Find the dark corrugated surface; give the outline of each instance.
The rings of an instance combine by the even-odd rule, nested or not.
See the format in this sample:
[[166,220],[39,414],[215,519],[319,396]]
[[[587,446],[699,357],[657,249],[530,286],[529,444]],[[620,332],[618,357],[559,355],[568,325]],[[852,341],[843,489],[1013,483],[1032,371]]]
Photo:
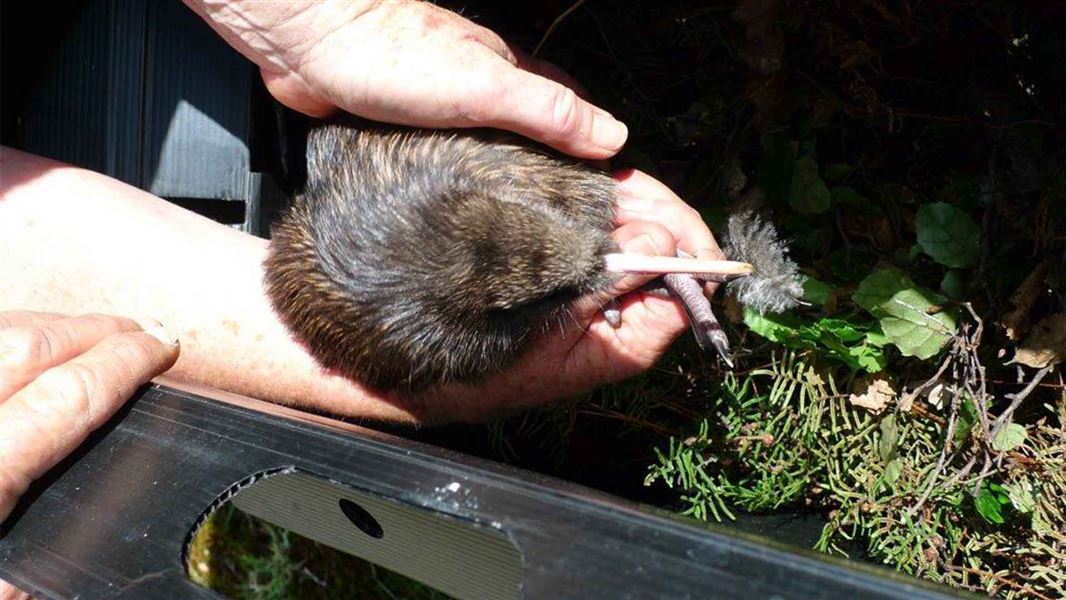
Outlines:
[[106,129],[106,174],[138,186],[141,179],[141,155],[143,148],[143,129],[142,116],[145,88],[144,40],[146,33],[146,16],[148,3],[144,0],[108,0],[111,6],[109,28],[108,56],[106,73],[96,73],[98,77],[106,80],[107,102],[105,115]]
[[26,89],[5,91],[5,100],[16,100],[18,106],[5,108],[5,144],[113,176],[163,197],[251,201],[259,187],[250,170],[249,150],[253,65],[233,50],[194,13],[177,0],[90,0],[62,4],[68,13],[55,39],[38,43],[37,38],[49,16],[46,10],[21,9],[10,14],[27,25],[23,31],[6,22],[5,33],[20,40],[5,40],[5,52],[23,48],[34,57],[32,74],[20,73],[14,80]]
[[164,197],[205,198],[244,200],[251,198],[248,141],[252,76],[254,72],[252,64],[234,51],[197,16],[179,1],[159,2],[150,2],[146,46],[147,70],[142,188]]
[[[127,115],[112,113],[111,106],[127,105],[139,106],[141,74],[136,60],[127,60],[128,45],[112,43],[112,23],[132,18],[138,9],[137,1],[110,0],[86,3],[77,9],[77,17],[72,20],[58,48],[54,49],[37,84],[26,92],[25,111],[20,117],[22,145],[28,151],[117,176],[122,175],[109,169],[107,148],[121,148],[124,153],[137,138],[121,137],[128,132],[111,124],[112,119],[128,119]],[[133,184],[137,181],[122,177]]]

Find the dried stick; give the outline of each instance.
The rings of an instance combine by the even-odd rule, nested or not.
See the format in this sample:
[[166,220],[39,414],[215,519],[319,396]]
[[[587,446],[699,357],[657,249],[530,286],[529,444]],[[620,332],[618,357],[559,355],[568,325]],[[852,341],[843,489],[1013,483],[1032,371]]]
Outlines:
[[1023,400],[1031,394],[1045,376],[1053,370],[1053,365],[1048,365],[1036,373],[1024,389],[1019,392],[1012,394],[1007,394],[1006,397],[1011,400],[1011,404],[999,415],[993,423],[993,436],[997,432],[1005,425],[1007,420],[1020,405]]
[[533,51],[531,56],[536,57],[550,36],[566,17],[567,17],[581,6],[586,0],[578,0],[565,10],[557,17],[553,21],[543,35],[541,39]]
[[915,505],[908,511],[911,516],[915,515],[928,499],[931,494],[947,463],[947,457],[955,431],[957,419],[959,400],[961,393],[957,388],[953,393],[952,402],[944,444],[942,448],[936,464],[930,477],[928,484]]

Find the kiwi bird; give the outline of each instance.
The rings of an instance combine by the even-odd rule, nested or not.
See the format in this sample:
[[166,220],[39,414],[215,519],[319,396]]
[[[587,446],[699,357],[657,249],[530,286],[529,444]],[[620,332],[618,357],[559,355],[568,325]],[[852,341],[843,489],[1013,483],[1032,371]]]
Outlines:
[[[566,311],[579,296],[606,289],[626,272],[673,272],[682,267],[630,262],[611,237],[616,182],[604,173],[516,138],[490,132],[358,127],[333,122],[313,128],[307,139],[307,185],[273,230],[265,266],[265,285],[280,319],[323,366],[378,389],[415,391],[435,384],[474,381],[508,368],[537,338],[561,320],[572,325]],[[692,274],[673,274],[664,280],[686,305],[701,346],[713,346],[728,357],[728,343],[703,293],[692,293],[698,284]],[[752,265],[705,261],[706,278],[721,280],[750,274]]]

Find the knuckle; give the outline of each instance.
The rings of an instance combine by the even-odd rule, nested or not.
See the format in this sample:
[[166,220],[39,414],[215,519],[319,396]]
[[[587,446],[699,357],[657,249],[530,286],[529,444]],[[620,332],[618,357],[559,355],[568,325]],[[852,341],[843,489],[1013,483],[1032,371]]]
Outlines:
[[4,496],[11,495],[17,497],[22,495],[29,487],[31,480],[26,472],[25,468],[5,462],[5,468],[0,469],[0,491]]
[[100,386],[99,377],[90,367],[77,363],[67,363],[43,373],[37,380],[49,408],[49,412],[82,419],[86,422],[91,421],[91,399]]
[[141,370],[139,366],[151,361],[154,353],[147,335],[127,334],[115,334],[105,340],[112,356],[114,365],[122,370],[123,377],[132,377]]
[[649,223],[646,229],[646,233],[652,241],[656,253],[660,255],[672,255],[674,252],[675,239],[673,234],[668,228],[658,224],[653,223]]
[[484,124],[491,120],[503,99],[503,90],[498,81],[493,77],[475,76],[465,82],[465,93],[457,98],[456,112],[472,124]]
[[557,136],[568,137],[578,133],[582,122],[579,103],[576,93],[571,89],[559,86],[552,103],[552,127]]
[[15,327],[4,330],[0,335],[0,364],[6,369],[16,369],[27,368],[45,361],[51,353],[52,341],[50,337],[43,329],[35,327]]

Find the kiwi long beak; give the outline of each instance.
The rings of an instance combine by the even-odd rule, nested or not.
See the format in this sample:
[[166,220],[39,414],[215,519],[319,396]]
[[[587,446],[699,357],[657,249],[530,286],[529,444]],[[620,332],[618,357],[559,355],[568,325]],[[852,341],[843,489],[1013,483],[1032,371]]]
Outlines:
[[712,281],[726,281],[755,274],[755,267],[749,263],[723,260],[709,260],[690,258],[617,253],[604,255],[606,270],[612,272],[658,274],[688,274]]

